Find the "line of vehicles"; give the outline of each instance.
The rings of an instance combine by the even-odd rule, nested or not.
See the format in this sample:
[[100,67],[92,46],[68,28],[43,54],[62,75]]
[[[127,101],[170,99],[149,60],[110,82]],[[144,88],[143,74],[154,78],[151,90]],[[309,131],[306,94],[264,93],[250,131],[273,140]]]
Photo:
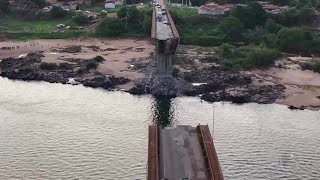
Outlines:
[[170,24],[169,21],[168,21],[164,19],[163,18],[164,14],[165,16],[167,12],[166,11],[165,5],[162,5],[158,2],[153,1],[153,4],[156,8],[156,17],[157,21],[161,22],[161,21],[165,24],[169,25]]

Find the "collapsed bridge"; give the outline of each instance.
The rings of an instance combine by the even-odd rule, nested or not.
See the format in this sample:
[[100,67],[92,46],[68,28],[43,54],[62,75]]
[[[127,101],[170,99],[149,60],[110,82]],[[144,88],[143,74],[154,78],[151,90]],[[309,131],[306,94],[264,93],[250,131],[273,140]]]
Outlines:
[[155,74],[159,77],[171,77],[172,75],[173,60],[173,56],[176,52],[177,47],[180,39],[179,34],[176,28],[173,20],[168,9],[167,9],[166,5],[163,0],[159,0],[154,2],[152,20],[151,37],[155,40],[156,44],[156,53],[155,57],[157,70]]
[[174,128],[173,127],[163,128],[156,125],[149,125],[149,132],[148,155],[148,167],[147,180],[218,180],[222,180],[224,179],[218,158],[208,125],[198,125],[197,127],[185,126],[180,125]]

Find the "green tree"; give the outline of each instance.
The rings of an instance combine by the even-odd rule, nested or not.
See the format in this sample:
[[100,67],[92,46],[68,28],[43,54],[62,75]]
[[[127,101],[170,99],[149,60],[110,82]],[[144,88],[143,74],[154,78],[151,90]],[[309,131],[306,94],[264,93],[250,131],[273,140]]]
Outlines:
[[85,15],[81,13],[82,14],[79,14],[73,17],[73,21],[77,24],[80,25],[84,25],[89,23],[89,18]]
[[223,45],[219,46],[218,53],[224,58],[228,58],[226,59],[231,58],[232,58],[234,49],[235,47],[229,44],[221,44]]
[[303,70],[312,70],[312,71],[320,73],[320,60],[318,59],[313,62],[309,63],[310,62],[305,63],[301,63],[300,65]]
[[266,21],[268,16],[266,12],[258,2],[254,1],[248,3],[247,6],[237,6],[231,13],[233,16],[239,18],[246,28],[253,28],[257,25],[264,25]]
[[273,19],[269,18],[269,20],[268,18],[265,24],[265,28],[268,32],[272,33],[276,33],[281,29],[281,25],[277,24]]
[[195,6],[200,6],[204,4],[205,2],[205,0],[190,0],[192,5]]
[[249,69],[255,67],[262,67],[272,65],[274,62],[280,55],[279,51],[275,49],[268,48],[264,46],[249,46],[237,48],[235,48],[227,44],[225,44],[219,47],[220,56],[222,52],[223,54],[223,61],[221,62],[221,66],[220,66],[222,70],[234,70]]
[[117,19],[111,19],[113,20],[107,19],[105,20],[104,20],[98,25],[96,29],[96,33],[101,36],[109,37],[118,36],[125,32],[126,31],[123,22]]
[[44,0],[30,0],[33,2],[40,8],[41,8],[45,7],[46,3],[46,1]]
[[142,25],[143,19],[144,17],[142,13],[134,6],[124,6],[118,11],[117,15],[119,19],[125,23],[125,27],[127,28],[129,24],[133,24],[138,25],[136,24]]
[[144,30],[148,33],[146,34],[149,34],[150,36],[151,32],[152,21],[150,16],[145,16],[144,19],[143,26]]
[[278,38],[276,34],[270,33],[263,35],[262,38],[262,42],[268,47],[276,48],[277,47],[277,43],[278,39],[276,38]]
[[50,12],[52,17],[55,18],[62,18],[67,16],[68,12],[64,10],[60,7],[56,6],[53,6],[52,10]]
[[316,16],[314,9],[308,7],[304,7],[300,9],[299,20],[301,23],[302,24],[311,23],[315,20]]
[[254,48],[250,50],[247,56],[248,62],[248,63],[256,67],[268,66],[269,65],[273,64],[276,59],[280,55],[279,51],[278,51],[274,49],[270,49],[262,46],[262,47],[259,46]]
[[219,25],[219,29],[224,35],[224,39],[229,39],[233,41],[237,41],[241,39],[242,35],[242,34],[244,27],[240,20],[238,18],[230,16],[223,19]]
[[310,31],[302,29],[303,28],[282,28],[277,34],[278,38],[278,42],[277,43],[280,49],[284,51],[293,52],[311,52],[314,47],[313,46],[314,40],[313,35]]
[[280,23],[284,25],[293,25],[297,23],[298,21],[299,12],[294,8],[287,10],[284,12],[280,14],[279,15],[277,18]]

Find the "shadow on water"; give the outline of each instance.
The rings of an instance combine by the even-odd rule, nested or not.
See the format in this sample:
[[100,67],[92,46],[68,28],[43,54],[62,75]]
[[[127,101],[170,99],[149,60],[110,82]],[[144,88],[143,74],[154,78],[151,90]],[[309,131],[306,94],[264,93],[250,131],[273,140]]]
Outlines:
[[154,97],[152,105],[152,115],[153,121],[162,127],[172,126],[174,123],[174,112],[173,99],[167,98],[156,98]]

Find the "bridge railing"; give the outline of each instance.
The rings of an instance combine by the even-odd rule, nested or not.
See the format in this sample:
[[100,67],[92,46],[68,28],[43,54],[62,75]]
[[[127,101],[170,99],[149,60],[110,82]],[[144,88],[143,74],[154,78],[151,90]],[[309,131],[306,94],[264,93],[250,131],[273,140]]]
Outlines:
[[216,151],[210,131],[208,125],[198,125],[197,129],[200,136],[200,141],[202,145],[204,150],[205,158],[207,161],[210,174],[211,178],[210,180],[224,180],[224,179],[220,165]]
[[149,133],[148,152],[148,169],[147,180],[159,180],[160,178],[159,168],[160,164],[159,159],[159,127],[156,125],[150,125],[149,128]]

